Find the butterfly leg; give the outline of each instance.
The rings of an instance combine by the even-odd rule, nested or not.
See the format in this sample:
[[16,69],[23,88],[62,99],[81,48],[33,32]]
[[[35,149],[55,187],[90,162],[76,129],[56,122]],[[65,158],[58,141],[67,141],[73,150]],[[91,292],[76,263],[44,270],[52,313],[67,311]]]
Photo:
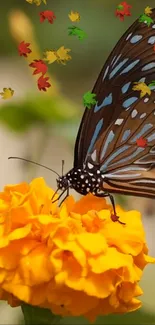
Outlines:
[[126,223],[124,223],[119,220],[119,216],[117,216],[115,205],[115,203],[113,195],[107,192],[105,193],[99,194],[96,196],[101,197],[109,197],[110,200],[113,208],[113,214],[111,216],[111,220],[114,222],[119,222],[119,223],[124,225]]
[[69,186],[67,189],[67,192],[64,198],[61,202],[60,205],[62,204],[69,195]]
[[[65,192],[66,190],[67,192],[64,198],[59,205],[60,206],[69,195],[69,187],[63,191],[59,196],[58,198],[51,202],[54,203],[60,199],[61,197]],[[55,193],[56,195],[57,190]]]
[[119,220],[119,215],[118,217],[116,211],[115,207],[115,203],[113,195],[109,193],[107,193],[107,195],[109,198],[111,202],[113,209],[114,214],[111,215],[111,218],[113,222],[114,222],[118,221],[119,223],[124,225],[126,223],[124,223]]

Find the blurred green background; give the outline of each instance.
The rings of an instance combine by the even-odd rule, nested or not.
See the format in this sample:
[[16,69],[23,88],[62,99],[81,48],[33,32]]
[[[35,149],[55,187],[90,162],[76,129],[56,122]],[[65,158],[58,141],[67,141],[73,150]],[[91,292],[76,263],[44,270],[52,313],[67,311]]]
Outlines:
[[[83,94],[92,88],[99,73],[107,57],[122,34],[143,11],[146,6],[154,7],[154,1],[137,0],[128,2],[133,6],[131,17],[126,17],[124,22],[120,22],[114,15],[114,11],[119,2],[115,0],[48,0],[47,8],[43,4],[39,7],[31,5],[24,0],[7,0],[1,1],[0,8],[1,17],[0,24],[0,93],[4,87],[10,87],[15,90],[14,98],[7,100],[0,99],[0,124],[1,160],[1,167],[2,173],[0,181],[1,188],[7,183],[14,183],[24,180],[29,180],[35,176],[43,176],[51,186],[55,187],[55,177],[46,170],[16,161],[7,161],[8,156],[21,156],[42,163],[60,172],[61,167],[61,160],[65,158],[65,171],[72,167],[74,142],[83,111],[82,100]],[[32,75],[32,70],[28,69],[28,61],[18,55],[17,46],[23,40],[28,41],[32,44],[37,58],[42,58],[43,51],[49,49],[57,49],[63,45],[71,50],[72,59],[65,66],[55,63],[49,65],[49,70],[52,86],[46,94],[42,93],[37,89],[36,80]],[[145,273],[141,284],[144,290],[143,307],[140,311],[123,316],[109,316],[98,320],[97,324],[155,324],[155,293],[154,266],[149,266]],[[155,256],[155,249],[154,232],[155,220],[152,216],[154,212],[154,203],[150,200],[120,198],[126,207],[136,208],[143,212],[147,239],[151,254]],[[68,13],[72,10],[79,11],[81,20],[78,26],[86,32],[88,37],[81,42],[75,37],[68,37],[67,28],[72,24],[68,18]],[[22,316],[19,309],[12,309],[3,303],[0,307],[1,316],[0,324],[7,324],[22,323]],[[39,12],[48,9],[55,12],[56,17],[53,26],[46,21],[40,25]],[[87,324],[84,319],[74,319],[74,324]],[[73,319],[67,319],[62,322],[68,324],[73,324]]]

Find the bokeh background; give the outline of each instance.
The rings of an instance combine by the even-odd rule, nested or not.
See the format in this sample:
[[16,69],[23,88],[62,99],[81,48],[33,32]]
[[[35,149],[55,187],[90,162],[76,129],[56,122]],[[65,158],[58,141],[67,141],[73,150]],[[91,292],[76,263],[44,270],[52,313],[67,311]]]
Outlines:
[[[97,77],[108,55],[122,34],[143,11],[146,6],[154,7],[154,1],[138,0],[129,2],[132,6],[132,17],[126,17],[125,21],[121,22],[114,15],[114,11],[119,2],[115,0],[48,0],[48,9],[54,11],[57,18],[52,26],[46,21],[40,25],[38,13],[46,9],[44,5],[37,7],[28,3],[24,0],[8,0],[0,2],[0,91],[5,87],[10,87],[15,90],[14,97],[5,101],[0,98],[0,168],[1,172],[0,179],[1,190],[6,183],[17,183],[24,180],[28,181],[37,176],[43,176],[50,186],[56,187],[55,175],[42,168],[14,160],[8,160],[8,156],[18,156],[33,160],[46,165],[60,172],[62,159],[64,159],[66,172],[72,167],[75,138],[83,111],[82,98],[83,94],[92,88]],[[28,66],[28,61],[18,55],[17,46],[21,40],[29,41],[35,50],[35,58],[41,58],[44,50],[49,49],[56,49],[63,45],[71,50],[72,59],[65,66],[55,63],[49,66],[52,86],[47,93],[40,93],[36,85],[36,80],[32,75],[32,71]],[[149,266],[145,271],[141,285],[144,290],[143,300],[143,307],[140,311],[123,316],[109,316],[98,320],[98,324],[155,324],[155,276],[154,266]],[[153,200],[122,197],[116,198],[127,208],[139,209],[142,213],[150,252],[155,257],[155,241],[154,237],[155,219],[155,204]],[[79,11],[82,18],[78,26],[85,30],[88,37],[80,42],[76,37],[69,37],[67,29],[71,24],[68,18],[68,13],[72,10]],[[20,308],[11,308],[5,303],[0,303],[0,324],[23,324]],[[74,324],[88,324],[84,319],[74,319]],[[73,324],[73,319],[66,319],[65,324]]]

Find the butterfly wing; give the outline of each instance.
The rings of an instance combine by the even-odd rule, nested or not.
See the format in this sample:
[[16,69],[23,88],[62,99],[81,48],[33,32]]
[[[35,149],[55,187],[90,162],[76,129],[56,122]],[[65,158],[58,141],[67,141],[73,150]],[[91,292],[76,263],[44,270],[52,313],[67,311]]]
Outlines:
[[[152,89],[151,96],[145,96],[139,100],[136,104],[131,107],[127,108],[120,114],[119,118],[112,122],[106,133],[101,136],[98,140],[96,147],[99,148],[99,163],[101,172],[105,175],[105,179],[104,188],[111,192],[118,192],[122,193],[148,197],[155,197],[155,90]],[[91,166],[93,155],[88,156],[87,164]]]
[[[92,92],[96,94],[97,104],[90,109],[86,108],[80,126],[75,146],[74,159],[74,167],[82,167],[87,162],[91,161],[94,150],[98,150],[94,160],[93,158],[93,164],[100,165],[100,159],[99,152],[102,146],[102,143],[108,129],[113,121],[116,121],[125,108],[132,107],[139,102],[139,95],[132,91],[133,83],[140,80],[149,83],[154,79],[155,69],[155,53],[153,50],[153,45],[155,41],[155,24],[153,24],[149,27],[144,23],[140,23],[137,19],[134,24],[126,31],[117,44],[107,60],[97,80]],[[155,8],[151,16],[155,20]]]

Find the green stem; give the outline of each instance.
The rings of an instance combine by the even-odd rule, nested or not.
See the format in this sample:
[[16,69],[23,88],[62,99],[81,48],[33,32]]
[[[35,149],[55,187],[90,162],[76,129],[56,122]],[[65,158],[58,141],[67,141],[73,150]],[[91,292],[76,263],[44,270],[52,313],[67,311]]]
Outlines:
[[22,304],[22,306],[21,306],[24,317],[25,325],[55,325],[60,323],[61,317],[62,316],[52,314],[52,312],[48,309],[41,308],[33,306],[26,304]]

